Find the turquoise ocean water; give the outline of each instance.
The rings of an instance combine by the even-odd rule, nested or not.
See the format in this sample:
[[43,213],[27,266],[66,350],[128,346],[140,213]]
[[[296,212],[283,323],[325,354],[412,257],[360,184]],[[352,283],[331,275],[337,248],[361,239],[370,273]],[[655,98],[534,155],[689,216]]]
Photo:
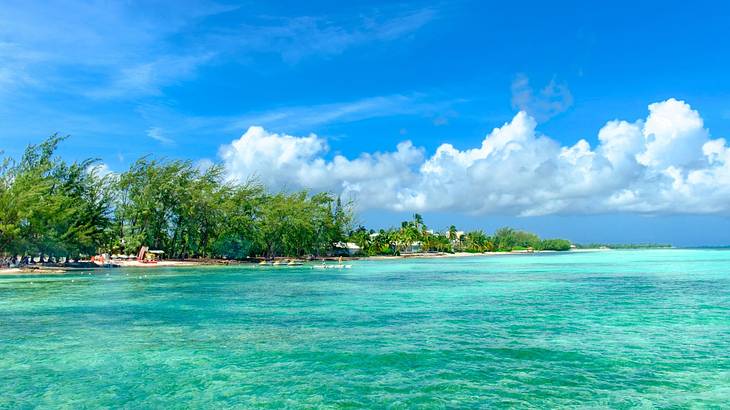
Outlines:
[[356,408],[611,407],[730,407],[730,250],[644,250],[436,259],[355,262],[350,270],[320,270],[248,266],[109,271],[65,276],[0,277],[0,408],[63,407],[189,408],[260,407]]

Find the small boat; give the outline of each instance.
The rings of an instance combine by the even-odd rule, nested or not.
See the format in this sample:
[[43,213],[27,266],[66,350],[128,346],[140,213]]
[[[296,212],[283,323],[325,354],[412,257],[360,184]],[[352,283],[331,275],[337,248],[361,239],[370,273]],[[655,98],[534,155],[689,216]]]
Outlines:
[[302,266],[303,264],[302,262],[298,261],[291,261],[287,263],[287,266]]
[[288,263],[285,261],[278,260],[274,262],[273,263],[274,266],[286,265]]
[[313,265],[312,268],[315,269],[349,269],[353,266],[351,265],[346,265],[342,264],[332,265],[322,264],[320,265]]
[[261,261],[257,264],[260,265],[270,265],[271,263],[271,262],[264,260]]

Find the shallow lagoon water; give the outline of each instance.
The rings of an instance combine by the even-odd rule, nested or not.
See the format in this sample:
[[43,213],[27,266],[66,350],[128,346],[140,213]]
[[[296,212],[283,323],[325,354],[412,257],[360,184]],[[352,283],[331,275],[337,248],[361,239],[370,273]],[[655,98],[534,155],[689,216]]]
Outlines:
[[55,407],[199,408],[203,407],[426,408],[537,407],[730,407],[730,250],[642,250],[384,261],[356,261],[350,270],[315,270],[298,267],[224,267],[131,269],[63,276],[0,277],[0,408]]

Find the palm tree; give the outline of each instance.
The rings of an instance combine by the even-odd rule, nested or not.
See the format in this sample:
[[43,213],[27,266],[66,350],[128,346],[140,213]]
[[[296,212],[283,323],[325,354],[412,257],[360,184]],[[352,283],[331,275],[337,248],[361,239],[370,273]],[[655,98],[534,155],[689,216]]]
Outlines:
[[457,230],[455,226],[453,225],[452,224],[449,228],[448,233],[448,238],[452,241],[453,241],[457,239]]
[[416,228],[416,229],[421,230],[419,229],[424,223],[423,218],[420,214],[416,213],[415,213],[413,219],[414,217],[414,221],[413,221]]

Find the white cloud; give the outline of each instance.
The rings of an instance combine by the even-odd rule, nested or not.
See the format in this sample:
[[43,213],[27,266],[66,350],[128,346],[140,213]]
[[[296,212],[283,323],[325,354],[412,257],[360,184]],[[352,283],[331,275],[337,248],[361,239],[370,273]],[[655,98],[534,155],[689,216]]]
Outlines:
[[87,172],[96,175],[100,177],[106,177],[110,175],[117,175],[106,163],[102,162],[98,162],[91,165],[87,168]]
[[362,206],[379,207],[395,198],[391,195],[402,195],[401,191],[412,175],[411,169],[423,161],[423,151],[414,147],[409,141],[398,144],[397,151],[386,153],[363,154],[354,160],[338,155],[328,162],[321,157],[328,149],[325,141],[313,134],[306,137],[298,137],[269,133],[260,127],[251,127],[241,138],[221,148],[220,153],[229,174],[235,179],[242,180],[254,177],[271,187],[308,188],[316,190],[329,190],[358,195]]
[[169,137],[165,135],[163,130],[158,127],[152,127],[147,130],[147,136],[165,145],[174,145],[175,141]]
[[212,52],[199,55],[181,56],[166,56],[157,58],[152,61],[147,61],[122,68],[113,77],[110,82],[100,87],[92,89],[83,94],[95,98],[107,98],[128,97],[152,95],[162,95],[162,87],[193,77],[198,67],[215,56]]
[[691,165],[694,161],[703,161],[701,148],[709,136],[703,125],[703,121],[697,112],[689,109],[684,102],[671,99],[661,103],[657,103],[649,105],[650,114],[643,128],[643,134],[646,140],[646,151],[639,155],[639,162],[645,165],[658,166],[681,165]]
[[41,90],[51,90],[55,93],[83,94],[88,96],[127,97],[155,94],[162,87],[192,76],[199,65],[209,62],[210,50],[199,44],[186,44],[181,54],[177,54],[171,39],[205,17],[228,11],[232,7],[221,6],[206,0],[194,0],[183,7],[166,7],[153,4],[129,4],[124,2],[52,1],[37,3],[9,0],[0,5],[0,80],[8,88],[19,89],[26,86]]
[[286,107],[250,114],[232,121],[231,128],[239,130],[253,124],[259,125],[267,128],[294,130],[307,130],[324,124],[353,122],[366,119],[411,114],[427,116],[445,109],[457,102],[452,100],[435,103],[425,101],[421,95],[403,95],[395,94],[391,95],[364,98],[357,100],[315,105]]
[[286,18],[263,17],[254,24],[243,24],[235,35],[217,39],[233,42],[251,51],[265,53],[277,53],[287,63],[296,63],[310,56],[328,56],[340,54],[350,48],[369,43],[391,41],[413,33],[434,19],[436,14],[433,9],[426,8],[399,12],[383,17],[380,13],[366,12],[357,18],[344,20],[325,16],[301,16]]
[[476,214],[495,213],[527,216],[566,213],[628,212],[654,214],[669,213],[726,213],[730,211],[730,151],[724,139],[711,139],[698,113],[683,101],[669,100],[649,105],[649,117],[633,122],[610,120],[598,133],[598,145],[593,149],[587,141],[581,140],[571,146],[561,146],[557,141],[536,132],[536,119],[521,111],[509,122],[491,131],[477,147],[461,150],[444,143],[430,156],[409,141],[401,142],[393,152],[364,153],[352,159],[339,155],[327,158],[328,147],[325,140],[313,134],[303,137],[270,133],[260,127],[251,127],[241,138],[221,147],[220,155],[230,176],[236,180],[255,176],[273,188],[327,190],[356,198],[361,208],[419,211],[445,210]]
[[[311,56],[327,57],[339,54],[350,48],[376,42],[389,42],[410,35],[434,19],[435,11],[429,8],[410,10],[397,7],[384,14],[366,7],[356,18],[345,16],[310,16],[278,17],[257,14],[240,6],[223,4],[213,0],[191,0],[175,7],[155,2],[121,2],[66,0],[51,0],[40,3],[15,0],[0,2],[0,93],[17,92],[24,89],[52,91],[56,94],[80,95],[93,98],[125,99],[163,95],[166,87],[195,78],[201,67],[220,61],[231,61],[245,64],[253,55],[275,53],[287,62],[296,62]],[[210,18],[227,14],[229,24],[204,25]]]
[[204,173],[205,172],[215,165],[215,164],[211,159],[207,158],[203,158],[196,161],[195,161],[194,165],[199,171]]
[[540,122],[545,121],[567,110],[573,104],[573,97],[567,85],[562,83],[557,83],[554,78],[543,88],[536,95],[533,89],[529,83],[529,78],[523,74],[518,74],[513,81],[511,87],[513,108],[526,112]]

